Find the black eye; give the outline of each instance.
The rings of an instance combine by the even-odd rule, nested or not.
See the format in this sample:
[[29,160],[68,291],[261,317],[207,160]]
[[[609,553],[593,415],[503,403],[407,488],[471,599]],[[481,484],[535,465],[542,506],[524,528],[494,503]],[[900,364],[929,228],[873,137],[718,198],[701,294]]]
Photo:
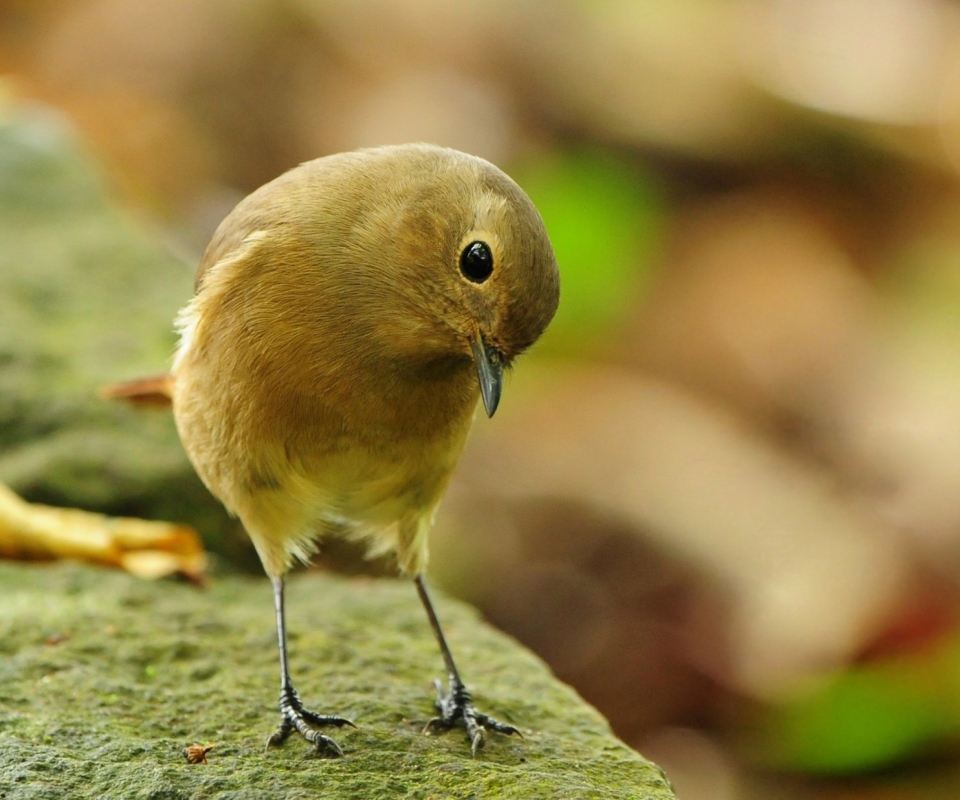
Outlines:
[[481,241],[474,241],[466,246],[460,255],[460,272],[469,280],[476,283],[482,283],[488,279],[492,273],[494,267],[492,254],[488,245]]

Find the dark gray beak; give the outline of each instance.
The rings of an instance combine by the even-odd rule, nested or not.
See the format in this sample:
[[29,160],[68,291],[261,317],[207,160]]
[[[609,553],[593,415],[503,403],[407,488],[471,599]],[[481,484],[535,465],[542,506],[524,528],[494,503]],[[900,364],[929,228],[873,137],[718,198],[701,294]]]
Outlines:
[[479,336],[471,341],[484,406],[488,417],[492,417],[497,409],[502,392],[503,366],[500,354],[494,349],[490,347]]

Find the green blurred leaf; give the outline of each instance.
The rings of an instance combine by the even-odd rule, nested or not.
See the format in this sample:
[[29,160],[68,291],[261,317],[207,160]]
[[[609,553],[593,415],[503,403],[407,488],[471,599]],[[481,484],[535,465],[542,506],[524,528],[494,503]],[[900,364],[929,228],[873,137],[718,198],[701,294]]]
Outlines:
[[795,693],[772,711],[763,728],[761,748],[777,766],[816,773],[852,773],[892,766],[953,741],[960,732],[960,640],[953,639],[932,650],[889,658],[853,667]]
[[556,154],[518,166],[513,174],[537,206],[545,222],[558,259],[562,283],[560,308],[544,341],[547,349],[581,353],[598,347],[618,329],[650,279],[652,252],[658,241],[663,219],[661,194],[652,180],[630,164],[600,151],[579,151]]

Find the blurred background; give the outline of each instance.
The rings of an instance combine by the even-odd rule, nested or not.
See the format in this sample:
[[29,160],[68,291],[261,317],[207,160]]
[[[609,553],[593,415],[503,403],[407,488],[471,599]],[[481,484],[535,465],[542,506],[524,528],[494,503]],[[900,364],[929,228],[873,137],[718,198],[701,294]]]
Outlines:
[[[495,420],[479,420],[432,537],[432,579],[530,647],[607,716],[619,737],[665,767],[683,800],[956,798],[960,788],[960,3],[944,0],[0,0],[0,95],[56,108],[94,157],[115,201],[163,240],[188,276],[220,218],[247,192],[301,161],[355,147],[422,140],[470,151],[500,164],[527,190],[543,214],[561,265],[563,296],[556,322],[511,377]],[[214,546],[230,564],[250,566],[249,551],[240,537]],[[334,547],[322,561],[329,568],[364,569]],[[214,526],[203,514],[184,521]]]

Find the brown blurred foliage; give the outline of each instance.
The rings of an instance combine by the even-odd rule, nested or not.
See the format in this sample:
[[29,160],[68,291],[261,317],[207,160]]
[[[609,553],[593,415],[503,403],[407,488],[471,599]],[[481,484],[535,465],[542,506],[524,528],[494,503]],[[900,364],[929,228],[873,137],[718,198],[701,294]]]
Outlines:
[[570,256],[578,219],[593,213],[598,197],[568,191],[566,217],[550,217],[556,197],[535,194],[557,239],[565,294],[556,338],[520,366],[495,423],[479,426],[435,534],[436,577],[532,647],[610,718],[619,734],[664,762],[686,798],[842,796],[827,787],[763,783],[726,747],[745,704],[773,701],[786,685],[854,663],[934,583],[938,605],[954,608],[960,567],[960,190],[960,8],[946,0],[683,0],[676,2],[282,0],[5,0],[0,3],[0,67],[12,92],[56,104],[74,119],[128,201],[161,218],[195,252],[236,198],[297,162],[339,150],[405,140],[428,140],[475,152],[523,175],[542,162],[561,163],[584,148],[609,154],[656,199],[643,213],[656,247],[630,254],[626,268],[644,276],[631,291],[606,288],[602,300],[626,314],[576,317],[577,301],[598,286],[610,268],[600,250]]

